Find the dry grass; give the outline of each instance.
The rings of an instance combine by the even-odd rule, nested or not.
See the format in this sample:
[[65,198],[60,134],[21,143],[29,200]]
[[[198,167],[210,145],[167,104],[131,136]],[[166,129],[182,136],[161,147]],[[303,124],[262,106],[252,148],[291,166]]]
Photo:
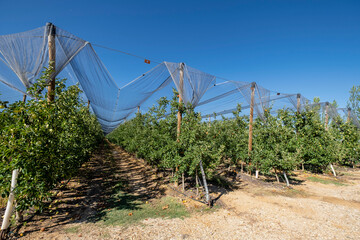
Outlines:
[[6,206],[7,200],[8,199],[4,199],[0,197],[0,208],[2,208]]

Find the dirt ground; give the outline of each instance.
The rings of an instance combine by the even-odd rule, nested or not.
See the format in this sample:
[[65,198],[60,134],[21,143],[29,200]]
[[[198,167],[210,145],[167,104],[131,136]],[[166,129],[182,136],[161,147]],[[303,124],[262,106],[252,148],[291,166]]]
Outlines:
[[127,182],[126,189],[128,193],[138,197],[145,201],[168,195],[183,197],[172,190],[168,182],[148,166],[143,160],[135,158],[114,145],[110,144],[110,148],[105,147],[86,164],[82,168],[78,178],[72,180],[56,190],[57,194],[44,213],[25,216],[26,224],[20,228],[14,229],[12,233],[13,239],[56,239],[60,240],[79,239],[360,239],[360,169],[339,169],[339,177],[296,172],[292,177],[292,188],[286,188],[283,184],[271,183],[255,180],[249,176],[244,175],[234,183],[232,190],[228,190],[210,185],[210,190],[214,192],[213,197],[219,196],[219,200],[212,211],[193,211],[201,204],[190,199],[184,200],[184,204],[191,213],[190,217],[170,219],[164,218],[147,219],[135,224],[127,226],[112,226],[102,224],[100,220],[103,212],[110,208],[108,198],[115,181],[123,180]]

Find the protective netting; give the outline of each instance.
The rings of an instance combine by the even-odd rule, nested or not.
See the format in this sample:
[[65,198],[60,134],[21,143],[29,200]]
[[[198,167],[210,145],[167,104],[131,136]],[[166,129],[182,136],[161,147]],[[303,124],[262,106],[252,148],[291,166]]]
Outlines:
[[[271,113],[284,108],[302,112],[306,109],[316,110],[324,119],[327,111],[329,121],[339,116],[346,120],[352,121],[356,126],[360,127],[359,123],[355,115],[347,109],[338,109],[325,103],[314,103],[299,94],[288,94],[271,91],[255,83],[236,81],[224,81],[214,76],[181,63],[163,62],[124,86],[120,87],[110,74],[89,42],[83,40],[68,32],[56,27],[55,36],[56,55],[55,60],[55,75],[60,78],[68,78],[68,84],[78,84],[83,91],[82,96],[84,101],[90,101],[91,109],[97,117],[105,133],[109,133],[125,120],[133,117],[137,111],[146,111],[155,104],[160,97],[172,98],[174,88],[178,91],[185,104],[192,104],[196,111],[200,112],[203,118],[214,119],[219,116],[231,117],[238,104],[242,104],[242,114],[249,114],[252,96],[254,104],[254,117],[263,118],[265,109],[271,109]],[[48,40],[51,24],[47,24],[46,26],[25,32],[0,36],[0,99],[11,102],[21,100],[29,87],[31,87],[40,76],[44,68],[48,66],[49,59]]]

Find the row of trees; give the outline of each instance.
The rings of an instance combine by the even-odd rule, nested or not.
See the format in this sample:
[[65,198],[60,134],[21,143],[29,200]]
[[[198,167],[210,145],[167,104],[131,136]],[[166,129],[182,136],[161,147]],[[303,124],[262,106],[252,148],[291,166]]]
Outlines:
[[[233,118],[224,118],[210,122],[203,121],[200,114],[195,112],[191,106],[186,107],[179,105],[176,91],[172,100],[161,98],[156,105],[145,114],[137,113],[135,118],[121,125],[117,129],[107,136],[109,140],[121,146],[127,151],[134,153],[139,157],[146,159],[149,163],[163,169],[174,169],[176,179],[183,173],[194,176],[198,170],[200,160],[202,160],[207,175],[211,177],[217,167],[222,163],[229,161],[240,168],[244,164],[248,172],[259,171],[264,174],[278,177],[278,173],[289,173],[298,167],[314,172],[323,172],[333,163],[352,166],[359,162],[360,152],[360,133],[356,127],[342,119],[332,119],[327,130],[318,111],[309,109],[300,113],[287,110],[279,110],[275,116],[269,113],[271,109],[265,110],[264,119],[256,118],[253,127],[253,149],[249,154],[248,150],[249,118],[241,115],[240,105],[233,113]],[[181,126],[181,134],[177,138],[177,112],[179,108],[183,115]]]
[[[78,86],[66,87],[65,80],[56,80],[55,97],[54,102],[48,102],[42,92],[47,85],[46,81],[52,72],[48,70],[38,82],[28,91],[34,98],[27,101],[20,101],[7,105],[0,113],[0,190],[2,198],[8,198],[13,169],[17,169],[19,173],[16,187],[14,191],[17,211],[22,211],[35,206],[41,208],[43,204],[51,195],[50,191],[63,180],[68,179],[74,175],[83,162],[87,161],[91,152],[103,137],[103,133],[95,117],[82,102],[79,97],[80,90]],[[4,101],[1,106],[5,107]]]

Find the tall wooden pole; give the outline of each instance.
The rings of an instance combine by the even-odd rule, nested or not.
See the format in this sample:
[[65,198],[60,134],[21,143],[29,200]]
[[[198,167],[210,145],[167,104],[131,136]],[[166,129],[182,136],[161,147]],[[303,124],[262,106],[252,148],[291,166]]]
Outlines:
[[[183,92],[184,76],[184,63],[180,63],[179,78],[179,107],[177,115],[177,141],[179,141],[181,131],[182,113],[181,105],[183,101],[182,96]],[[176,178],[175,182],[175,186],[178,187],[178,181]],[[176,166],[176,170],[175,168],[176,174],[178,171],[178,166]]]
[[329,118],[328,114],[329,106],[329,102],[326,102],[325,105],[326,106],[325,109],[325,128],[326,132],[328,129],[328,124]]
[[256,83],[254,82],[252,83],[251,84],[251,94],[250,111],[249,128],[249,135],[248,150],[248,154],[250,157],[252,149],[253,133],[253,119],[254,101],[255,87]]
[[348,108],[347,122],[349,123],[350,122],[351,114],[351,108]]
[[[325,131],[328,131],[329,115],[328,113],[329,109],[329,102],[326,102],[325,105]],[[329,164],[334,176],[336,177],[337,175],[335,170],[331,162]]]
[[138,106],[137,108],[137,112],[139,115],[140,111],[140,106]]
[[300,99],[301,101],[301,95],[299,92],[297,95],[297,113],[300,114],[300,105],[301,107],[300,103],[301,105]]
[[[181,105],[183,101],[182,96],[183,92],[184,76],[184,63],[180,63],[179,81],[179,104]],[[177,118],[178,122],[177,123],[177,139],[179,142],[179,139],[181,131],[182,113],[181,106],[180,106],[178,111]]]
[[55,60],[56,55],[55,38],[56,30],[55,26],[51,23],[49,23],[47,24],[48,30],[48,39],[49,59],[49,67],[54,70],[53,71],[51,76],[49,80],[48,90],[47,97],[48,102],[53,102],[55,97],[55,74],[53,74],[55,71],[55,65],[56,67]]

